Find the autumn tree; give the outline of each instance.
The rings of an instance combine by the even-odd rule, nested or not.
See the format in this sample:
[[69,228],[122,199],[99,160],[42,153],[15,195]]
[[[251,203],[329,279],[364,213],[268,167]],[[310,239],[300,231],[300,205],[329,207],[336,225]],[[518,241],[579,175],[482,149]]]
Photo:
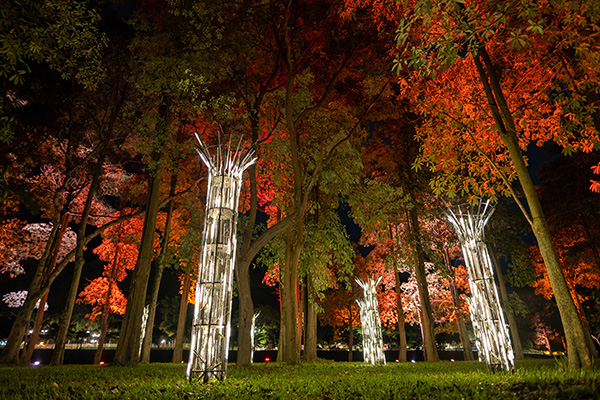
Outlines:
[[[549,33],[548,25],[563,24],[571,30],[576,27],[568,22],[571,12],[544,19],[546,7],[542,5],[488,2],[454,2],[439,4],[427,0],[404,7],[405,14],[399,25],[397,39],[400,54],[396,66],[400,69],[404,66],[433,78],[429,82],[421,81],[428,95],[422,95],[421,110],[431,116],[423,126],[421,132],[424,165],[433,170],[445,172],[432,181],[432,186],[439,192],[444,191],[450,195],[467,191],[476,195],[493,196],[500,192],[511,194],[528,220],[537,239],[555,294],[565,329],[569,351],[569,367],[574,368],[590,366],[590,355],[585,342],[582,325],[565,281],[540,202],[532,182],[523,152],[530,141],[555,141],[571,151],[575,149],[590,151],[597,142],[597,132],[585,121],[576,129],[563,126],[561,118],[566,117],[564,103],[551,97],[554,83],[564,76],[552,71],[562,70],[554,58],[555,40]],[[527,203],[523,205],[511,183],[518,180]],[[583,7],[583,18],[592,20],[590,7]]]

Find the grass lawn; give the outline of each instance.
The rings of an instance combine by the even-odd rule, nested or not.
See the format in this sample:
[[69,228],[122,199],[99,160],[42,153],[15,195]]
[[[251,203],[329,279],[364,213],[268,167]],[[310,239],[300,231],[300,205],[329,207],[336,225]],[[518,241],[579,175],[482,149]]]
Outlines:
[[153,364],[131,367],[80,365],[25,367],[0,367],[0,399],[92,399],[107,398],[132,399],[363,399],[600,399],[600,369],[597,365],[588,371],[565,371],[565,362],[550,360],[526,360],[517,363],[517,369],[512,373],[490,374],[483,363],[472,362],[406,363],[375,367],[362,363],[322,361],[295,366],[280,365],[276,363],[256,364],[249,368],[236,368],[233,364],[229,366],[227,379],[223,382],[215,382],[208,384],[190,384],[185,380],[185,364]]

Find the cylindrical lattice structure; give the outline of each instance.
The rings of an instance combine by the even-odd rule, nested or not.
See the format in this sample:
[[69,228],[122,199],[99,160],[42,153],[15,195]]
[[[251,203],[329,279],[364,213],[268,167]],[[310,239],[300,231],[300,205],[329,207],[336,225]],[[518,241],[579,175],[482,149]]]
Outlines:
[[373,365],[385,365],[385,359],[383,351],[383,343],[380,318],[378,308],[378,300],[376,290],[377,286],[383,277],[379,277],[376,281],[372,279],[365,281],[358,279],[355,281],[363,288],[364,296],[363,300],[356,300],[360,308],[360,317],[362,329],[363,345],[363,351],[364,361]]
[[459,206],[455,212],[449,209],[448,218],[460,240],[466,265],[468,270],[471,296],[468,302],[474,330],[476,334],[480,361],[484,360],[491,371],[510,371],[514,366],[514,357],[509,335],[494,278],[494,270],[487,247],[484,242],[484,228],[494,210],[488,203],[480,203],[477,208],[468,208],[464,212]]
[[251,150],[246,152],[240,141],[235,149],[219,143],[214,156],[196,134],[199,144],[198,153],[209,170],[208,188],[201,257],[196,292],[190,353],[187,374],[189,380],[207,382],[214,379],[223,380],[226,376],[230,331],[230,321],[233,273],[235,264],[237,211],[242,182],[243,171],[256,161]]

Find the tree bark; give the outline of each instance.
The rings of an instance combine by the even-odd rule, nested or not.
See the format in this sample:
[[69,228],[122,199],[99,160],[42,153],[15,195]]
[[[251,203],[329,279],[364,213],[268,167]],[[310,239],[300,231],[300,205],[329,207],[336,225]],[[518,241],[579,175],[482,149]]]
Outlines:
[[405,317],[402,302],[402,294],[400,278],[398,269],[395,267],[395,281],[396,301],[397,313],[398,317],[399,343],[399,349],[398,362],[407,362],[407,345],[405,325]]
[[349,306],[349,322],[348,326],[349,332],[349,337],[348,346],[349,348],[348,361],[351,362],[353,361],[353,346],[354,336],[353,323],[354,317],[352,312],[352,308],[354,301],[355,300],[351,298]]
[[77,295],[83,267],[85,263],[84,255],[85,245],[85,234],[90,213],[95,195],[100,183],[100,177],[106,152],[103,152],[99,159],[93,172],[92,181],[88,193],[77,232],[77,246],[75,252],[75,264],[70,286],[65,306],[62,313],[59,321],[59,325],[55,340],[55,345],[50,363],[50,365],[63,365],[65,347],[70,324]]
[[411,245],[411,251],[414,267],[414,271],[418,289],[420,304],[421,302],[421,326],[422,330],[424,355],[425,361],[435,362],[440,360],[439,359],[435,338],[433,312],[430,299],[425,268],[425,263],[420,236],[420,227],[416,210],[414,207],[407,211],[408,232]]
[[190,287],[191,275],[191,266],[187,266],[186,268],[183,285],[178,317],[177,328],[175,338],[174,348],[172,358],[172,363],[181,363],[183,360],[183,342],[185,330],[185,324],[187,316],[188,302],[188,295]]
[[[30,361],[38,341],[40,331],[42,327],[45,308],[49,292],[49,287],[41,298],[34,322],[32,332],[29,336],[21,355],[20,364],[25,365]],[[56,266],[58,256],[64,235],[66,231],[68,224],[70,218],[65,209],[61,222],[60,229],[56,237],[56,241],[53,252],[51,263],[45,273],[44,280],[47,281],[51,273]]]
[[498,261],[496,248],[493,244],[489,246],[491,259],[498,279],[498,287],[500,292],[501,306],[507,318],[512,339],[513,348],[515,359],[523,359],[524,356],[517,325],[515,317],[510,307],[505,281]]
[[[98,340],[98,346],[95,353],[94,358],[94,364],[98,364],[101,362],[103,350],[106,339],[108,328],[108,320],[110,312],[110,301],[112,294],[115,279],[114,274],[116,269],[116,265],[117,261],[115,260],[113,264],[114,266],[110,277],[109,278],[109,286],[107,292],[105,303],[104,303],[101,316],[100,331],[101,331],[100,336]],[[115,259],[119,256],[115,255]]]
[[281,355],[281,361],[291,365],[296,364],[300,362],[300,347],[298,311],[298,257],[302,246],[303,222],[301,218],[297,223],[288,228],[286,235],[286,248],[285,261],[282,270],[280,284],[281,306],[280,335],[279,352]]
[[491,60],[484,46],[480,46],[478,53],[473,55],[473,58],[486,94],[487,99],[502,141],[508,151],[529,207],[530,219],[533,232],[537,240],[540,250],[556,300],[563,325],[568,349],[568,364],[570,369],[582,368],[591,366],[591,356],[585,340],[585,336],[582,324],[565,280],[559,260],[552,242],[551,236],[539,199],[523,157],[518,140],[516,126],[503,94],[499,80],[495,74]]
[[306,290],[304,302],[306,304],[304,316],[305,336],[303,357],[303,361],[312,362],[317,360],[317,317],[313,277],[311,272],[308,272],[306,278],[306,284],[305,286]]
[[159,112],[154,141],[155,149],[152,153],[152,164],[156,166],[154,170],[150,171],[148,181],[148,197],[138,259],[132,277],[129,289],[129,297],[121,328],[114,361],[117,365],[137,365],[139,361],[142,316],[144,312],[147,288],[154,251],[153,247],[157,216],[160,203],[160,193],[164,154],[164,145],[168,131],[168,125],[167,121],[168,107],[164,100],[159,107]]
[[470,340],[466,327],[465,319],[465,314],[463,313],[459,295],[456,286],[456,281],[455,274],[450,261],[450,257],[448,253],[448,249],[444,247],[443,255],[444,263],[451,279],[449,280],[450,286],[450,290],[454,306],[457,313],[457,326],[460,340],[463,348],[464,358],[465,361],[472,361],[474,358]]
[[[156,269],[150,296],[150,304],[144,337],[142,344],[141,356],[140,363],[149,363],[154,327],[155,316],[158,302],[158,296],[161,282],[165,266],[165,256],[168,248],[174,204],[173,199],[168,204],[164,234],[162,240],[160,254],[156,261],[155,265]],[[171,198],[175,195],[178,176],[176,172],[171,175],[169,197]]]

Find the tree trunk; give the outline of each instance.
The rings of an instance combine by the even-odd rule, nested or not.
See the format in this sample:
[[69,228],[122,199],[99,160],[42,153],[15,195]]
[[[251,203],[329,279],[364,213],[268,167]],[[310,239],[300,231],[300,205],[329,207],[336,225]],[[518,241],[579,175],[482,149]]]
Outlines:
[[422,330],[424,355],[425,361],[429,361],[434,362],[439,360],[435,338],[433,312],[430,299],[425,268],[425,262],[420,237],[420,228],[417,214],[414,207],[407,211],[408,226],[414,266],[414,271],[418,289],[420,304],[421,302],[421,326]]
[[402,295],[400,278],[398,269],[395,267],[395,280],[396,302],[397,311],[398,319],[399,341],[399,349],[398,362],[407,362],[407,346],[405,324],[405,317],[402,302]]
[[585,312],[581,303],[579,300],[579,295],[574,288],[572,295],[573,300],[574,299],[576,307],[579,313],[583,328],[586,340],[586,345],[588,346],[590,353],[592,357],[597,357],[598,355],[589,327],[588,321]]
[[[21,355],[20,364],[25,365],[30,361],[38,341],[40,331],[42,327],[45,308],[49,292],[49,286],[40,301],[33,328]],[[69,220],[69,216],[65,209],[61,222],[60,229],[56,237],[51,263],[44,274],[44,281],[48,281],[50,275],[56,266],[57,261],[63,238],[66,231]]]
[[152,164],[156,166],[154,170],[149,171],[148,186],[148,197],[138,259],[132,277],[129,289],[129,298],[120,331],[114,362],[119,365],[137,365],[139,361],[142,317],[143,317],[148,283],[154,251],[153,247],[157,216],[160,202],[160,193],[164,154],[164,145],[168,131],[167,115],[168,107],[165,102],[161,102],[154,140],[154,145],[156,149],[152,154]]
[[310,271],[308,272],[306,278],[306,284],[305,286],[306,290],[304,302],[306,306],[304,316],[305,336],[303,357],[303,361],[311,362],[317,360],[317,318],[313,277]]
[[[151,350],[155,316],[157,307],[159,291],[165,265],[165,255],[167,252],[174,204],[173,200],[170,200],[167,211],[164,234],[162,240],[160,254],[155,263],[156,269],[150,297],[150,304],[144,337],[142,342],[141,357],[141,363],[149,363]],[[169,197],[172,198],[176,194],[177,174],[176,172],[171,175]],[[175,169],[178,168],[176,164]]]
[[[502,141],[508,151],[528,204],[530,215],[529,220],[538,243],[558,307],[566,338],[568,350],[568,364],[570,369],[582,368],[591,366],[591,356],[587,347],[583,327],[564,277],[560,263],[556,253],[542,208],[519,145],[515,123],[502,91],[499,80],[494,71],[493,66],[485,47],[481,46],[473,57]],[[485,63],[485,69],[481,62]]]
[[353,299],[350,300],[349,311],[349,325],[348,323],[349,334],[348,349],[349,347],[348,361],[351,362],[353,361],[353,344],[354,338],[353,321],[354,317],[352,312],[352,308],[354,301]]
[[42,325],[43,321],[44,311],[48,296],[48,290],[40,301],[32,329],[32,333],[28,337],[26,344],[22,351],[20,359],[20,364],[24,365],[28,364],[31,359],[37,343]]
[[150,357],[154,327],[154,323],[158,300],[159,291],[164,269],[164,264],[160,263],[159,265],[156,265],[156,269],[151,291],[149,304],[148,317],[145,327],[145,331],[143,337],[140,358],[140,363],[146,364],[150,362]]
[[172,363],[181,363],[183,360],[183,342],[185,330],[185,325],[187,317],[188,301],[188,293],[190,288],[191,274],[191,266],[187,266],[186,268],[183,285],[178,317],[177,328],[172,359]]
[[459,295],[456,286],[456,280],[454,270],[451,264],[448,249],[444,247],[443,255],[444,263],[450,277],[449,281],[452,300],[457,314],[456,322],[460,340],[463,348],[464,358],[465,361],[472,361],[474,358],[470,340],[466,327],[465,319],[465,314],[463,313]]
[[50,363],[50,365],[62,365],[63,361],[66,342],[73,311],[77,296],[83,267],[85,263],[84,255],[85,243],[85,233],[94,198],[100,183],[100,177],[106,153],[105,150],[99,158],[93,173],[92,179],[77,232],[77,245],[75,255],[75,264],[72,278],[65,306],[62,313],[59,321],[59,325],[55,340],[55,345]]
[[[94,356],[94,364],[98,364],[101,362],[103,350],[106,339],[108,328],[108,319],[110,312],[110,301],[112,294],[114,282],[114,274],[116,267],[116,261],[112,264],[114,265],[112,273],[109,279],[109,286],[107,291],[106,298],[102,311],[100,329],[101,332],[98,341],[98,346]],[[117,257],[115,254],[115,258]]]
[[302,219],[295,224],[288,228],[286,236],[286,248],[285,261],[282,270],[282,276],[280,282],[281,308],[280,336],[279,351],[281,355],[281,361],[285,362],[292,365],[299,363],[300,359],[300,340],[298,332],[299,321],[298,320],[298,257],[301,246],[302,230]]
[[489,245],[491,258],[498,280],[498,287],[500,292],[501,304],[503,310],[507,318],[512,339],[513,348],[515,359],[523,359],[524,357],[518,329],[515,317],[510,307],[505,281],[498,261],[496,245]]

